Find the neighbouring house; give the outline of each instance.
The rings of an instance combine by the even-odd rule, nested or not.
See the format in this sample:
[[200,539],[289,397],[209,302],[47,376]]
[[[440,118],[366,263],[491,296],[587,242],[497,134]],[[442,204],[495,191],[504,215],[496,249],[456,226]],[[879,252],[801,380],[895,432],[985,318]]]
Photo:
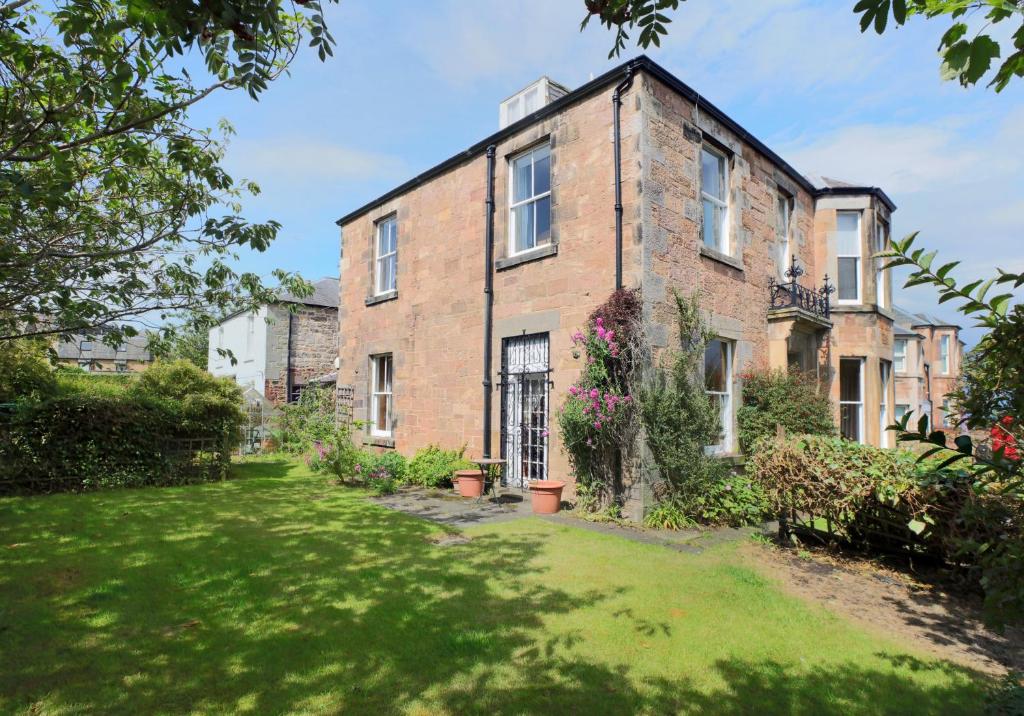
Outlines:
[[144,336],[127,337],[115,347],[103,342],[102,334],[95,337],[74,334],[67,339],[58,339],[55,346],[58,364],[66,366],[78,367],[86,371],[100,373],[130,373],[145,370],[153,361],[153,357],[148,348],[148,339]]
[[338,359],[338,314],[339,282],[338,278],[328,277],[314,282],[314,293],[307,297],[298,297],[286,292],[281,294],[279,301],[254,311],[238,313],[228,316],[209,330],[208,370],[212,375],[232,377],[241,387],[254,389],[272,405],[295,401],[307,385],[315,384],[333,387],[334,380],[329,379]]
[[896,400],[895,417],[900,418],[908,412],[913,411],[911,426],[916,426],[918,417],[926,415],[932,428],[958,432],[952,400],[949,396],[955,389],[960,375],[964,345],[959,336],[960,327],[922,313],[912,313],[896,308],[894,359],[896,382]]
[[[738,453],[735,420],[744,367],[795,367],[816,372],[835,402],[837,422],[846,438],[880,446],[892,440],[884,428],[894,414],[893,347],[894,316],[888,276],[871,256],[889,241],[894,204],[880,188],[807,178],[702,96],[650,59],[640,56],[568,93],[545,77],[503,103],[499,131],[338,220],[342,243],[338,393],[350,395],[352,417],[366,422],[363,443],[408,454],[430,443],[467,448],[469,454],[505,458],[505,481],[514,486],[542,477],[572,480],[553,417],[581,367],[572,355],[571,336],[618,285],[641,289],[645,330],[658,351],[676,345],[673,289],[697,294],[717,337],[706,354],[708,391],[721,405],[724,430],[713,450],[727,458]],[[648,475],[623,475],[626,510],[636,518],[650,501]]]

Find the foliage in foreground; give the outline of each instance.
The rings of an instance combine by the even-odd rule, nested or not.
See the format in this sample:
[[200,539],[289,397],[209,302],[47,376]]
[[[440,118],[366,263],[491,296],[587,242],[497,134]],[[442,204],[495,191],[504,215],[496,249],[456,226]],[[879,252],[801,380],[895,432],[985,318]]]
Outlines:
[[842,539],[866,549],[915,554],[924,553],[940,557],[968,581],[984,590],[986,615],[996,625],[1024,621],[1024,505],[1012,494],[977,489],[971,471],[937,467],[944,460],[942,455],[921,461],[909,451],[880,449],[836,438],[797,436],[782,440],[764,439],[758,443],[747,466],[751,477],[764,491],[772,508],[778,515],[824,518],[836,528]]
[[[167,363],[157,362],[139,376],[117,376],[118,381],[100,381],[98,388],[89,382],[96,376],[56,373],[53,392],[42,399],[30,397],[19,401],[13,412],[0,421],[0,479],[7,490],[49,492],[98,488],[172,484],[224,476],[243,419],[238,388],[232,381],[214,378],[185,360]],[[205,439],[211,441],[214,454],[205,456],[213,468],[202,472],[191,469],[192,454],[182,453],[181,439]]]
[[[998,92],[1005,88],[1013,78],[1024,77],[1024,4],[1018,0],[857,0],[852,11],[859,15],[861,33],[872,27],[879,36],[889,27],[890,12],[895,26],[902,26],[914,16],[930,19],[947,17],[954,21],[942,36],[938,48],[941,60],[941,77],[946,80],[956,79],[964,87],[973,86],[993,69],[993,61],[1004,56],[1000,41],[989,32],[990,28],[1005,21],[1020,22],[1019,28],[1011,32],[1005,57],[987,84]],[[581,25],[581,30],[587,26],[591,17],[597,16],[602,25],[616,30],[613,48],[609,53],[609,58],[620,54],[634,28],[639,28],[636,44],[642,48],[657,47],[668,33],[667,25],[672,21],[667,12],[677,10],[681,0],[584,0],[587,13]],[[967,21],[974,12],[984,12],[985,25],[979,30],[971,32]]]
[[775,370],[771,371],[754,371],[743,374],[742,404],[737,410],[737,418],[740,446],[745,453],[749,453],[758,439],[776,434],[776,426],[780,425],[790,434],[834,435],[836,431],[831,402],[827,396],[821,392],[814,376],[793,372]]
[[455,450],[446,450],[436,445],[431,445],[418,451],[408,463],[407,475],[409,483],[426,487],[440,487],[449,486],[453,475],[456,470],[471,469],[477,465],[464,458],[465,447]]
[[[232,131],[225,122],[219,134],[189,124],[190,108],[214,93],[241,89],[255,98],[284,73],[304,44],[313,46],[324,60],[333,43],[317,1],[227,0],[167,2],[160,0],[57,0],[43,3],[16,1],[0,3],[0,243],[0,341],[36,335],[102,332],[102,339],[114,346],[137,331],[126,319],[149,320],[191,310],[204,315],[268,303],[275,295],[255,273],[238,273],[230,266],[238,249],[264,251],[277,234],[278,222],[253,223],[240,216],[240,199],[259,190],[255,183],[235,181],[223,168],[223,138]],[[311,290],[299,277],[275,270],[277,279],[296,294]]]

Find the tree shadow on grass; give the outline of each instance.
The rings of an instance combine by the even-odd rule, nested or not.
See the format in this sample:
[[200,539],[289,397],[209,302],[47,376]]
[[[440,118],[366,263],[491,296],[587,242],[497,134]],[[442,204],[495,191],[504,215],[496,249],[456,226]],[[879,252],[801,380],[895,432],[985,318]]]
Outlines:
[[[548,633],[543,616],[598,606],[616,592],[548,588],[541,579],[543,543],[483,533],[467,543],[441,548],[432,542],[442,531],[432,524],[380,508],[323,480],[290,478],[285,469],[260,465],[255,478],[207,486],[58,496],[0,502],[0,654],[0,711],[30,709],[87,712],[392,712],[410,709],[456,713],[763,713],[884,712],[895,704],[909,706],[902,713],[955,711],[977,693],[965,676],[960,686],[928,690],[895,675],[850,667],[809,668],[797,673],[774,662],[720,661],[714,666],[724,686],[709,693],[685,679],[635,679],[623,668],[585,660],[574,647],[582,635]],[[626,611],[620,614],[642,633],[652,626]]]

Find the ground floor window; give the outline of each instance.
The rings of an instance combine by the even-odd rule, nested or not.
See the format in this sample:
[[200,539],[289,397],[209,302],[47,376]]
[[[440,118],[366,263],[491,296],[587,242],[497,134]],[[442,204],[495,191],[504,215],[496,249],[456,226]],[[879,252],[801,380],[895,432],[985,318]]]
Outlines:
[[943,414],[942,418],[944,427],[953,427],[954,422],[952,416],[953,411],[951,401],[948,399],[944,399],[942,405]]
[[879,401],[880,411],[880,443],[882,447],[891,447],[891,442],[890,438],[891,432],[887,430],[890,418],[889,403],[889,386],[892,373],[892,362],[885,360],[880,360],[879,366],[880,372],[880,396]]
[[371,357],[371,383],[370,428],[372,435],[381,436],[392,436],[392,389],[393,361],[391,353]]
[[840,429],[842,437],[857,442],[863,442],[863,358],[841,358],[840,363],[839,374],[840,382]]
[[721,430],[718,443],[708,446],[709,451],[719,453],[729,452],[732,447],[732,406],[733,402],[732,377],[732,344],[722,339],[710,340],[705,349],[704,372],[706,393],[718,405],[721,424]]

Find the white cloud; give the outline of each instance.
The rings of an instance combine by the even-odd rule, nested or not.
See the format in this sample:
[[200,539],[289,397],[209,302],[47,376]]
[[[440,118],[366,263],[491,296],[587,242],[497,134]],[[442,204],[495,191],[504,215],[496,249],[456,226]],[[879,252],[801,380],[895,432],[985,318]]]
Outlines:
[[295,180],[325,182],[359,179],[377,179],[404,175],[407,171],[404,162],[397,157],[313,139],[287,136],[279,136],[253,140],[234,141],[229,146],[227,161],[232,170],[241,176],[259,181]]

